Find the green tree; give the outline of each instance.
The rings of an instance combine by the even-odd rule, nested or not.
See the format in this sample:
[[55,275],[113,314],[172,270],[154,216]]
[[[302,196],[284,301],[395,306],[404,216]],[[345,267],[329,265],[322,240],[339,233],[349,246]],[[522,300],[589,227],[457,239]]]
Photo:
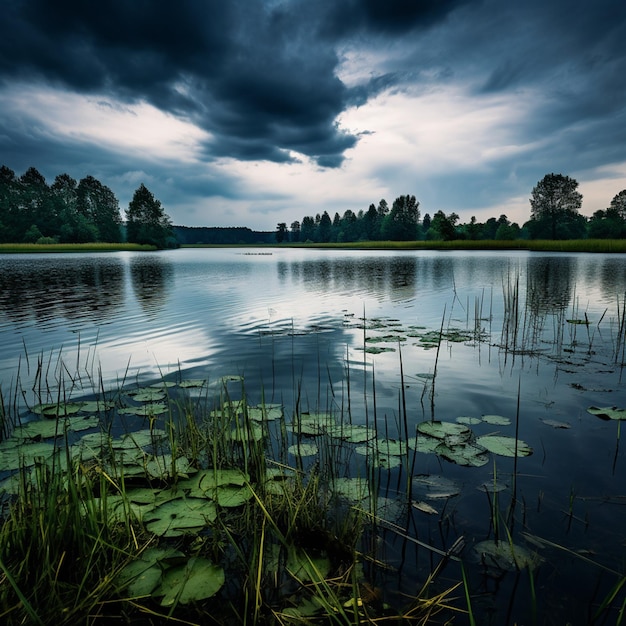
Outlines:
[[622,219],[626,220],[626,189],[621,191],[613,198],[607,211],[613,211]]
[[429,229],[426,235],[427,239],[434,240],[448,241],[457,239],[456,226],[459,216],[454,212],[447,216],[442,210],[438,210],[432,218]]
[[311,216],[305,216],[302,221],[300,233],[300,240],[304,242],[310,241],[314,241],[316,228],[315,219]]
[[564,239],[582,237],[585,231],[585,220],[580,218],[578,212],[582,204],[582,195],[577,191],[578,183],[575,179],[559,174],[552,173],[545,176],[534,188],[530,199],[531,209],[531,218],[527,225],[532,238]]
[[327,211],[324,211],[320,218],[318,225],[316,229],[316,237],[315,241],[325,243],[330,241],[332,228],[332,222],[330,217]]
[[153,245],[161,249],[166,247],[172,242],[173,234],[169,216],[165,213],[161,203],[142,183],[135,192],[126,212],[127,241],[133,243]]
[[290,228],[290,241],[295,242],[300,242],[300,237],[301,227],[299,221],[296,220],[291,223]]
[[[13,242],[20,241],[22,234],[19,225],[19,216],[17,210],[18,181],[13,170],[3,165],[0,168],[0,242]],[[18,231],[20,236],[18,238]]]
[[56,223],[54,211],[51,202],[50,190],[43,176],[36,168],[30,167],[18,180],[17,188],[18,192],[16,196],[17,208],[18,238],[22,240],[28,230],[30,240],[32,237],[34,225],[42,236],[54,236],[56,228]]
[[110,189],[92,176],[88,176],[80,180],[77,191],[77,210],[86,220],[93,224],[96,230],[96,236],[99,241],[114,243],[121,241],[121,226],[122,222],[118,200]]
[[287,231],[287,224],[285,223],[278,223],[275,238],[276,236],[276,242],[280,244],[281,243],[285,240],[285,238]]
[[408,195],[398,197],[394,202],[391,211],[384,217],[381,232],[382,237],[387,240],[401,240],[408,241],[418,239],[419,211],[419,203],[414,196]]

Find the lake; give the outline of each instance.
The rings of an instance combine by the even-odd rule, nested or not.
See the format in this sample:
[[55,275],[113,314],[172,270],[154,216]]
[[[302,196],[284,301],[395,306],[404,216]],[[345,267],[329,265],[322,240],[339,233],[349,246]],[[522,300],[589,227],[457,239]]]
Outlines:
[[[626,407],[624,375],[624,300],[626,296],[626,255],[507,252],[368,251],[226,248],[222,249],[184,249],[152,253],[0,255],[0,388],[7,403],[34,402],[33,385],[41,391],[41,371],[55,379],[72,380],[78,395],[83,381],[101,380],[105,387],[145,384],[162,379],[243,377],[246,394],[254,401],[280,402],[289,420],[296,412],[330,412],[352,423],[374,425],[387,440],[415,438],[417,425],[427,421],[465,423],[477,438],[494,435],[516,438],[533,450],[531,455],[514,457],[493,453],[485,464],[470,465],[447,454],[418,451],[411,469],[413,506],[397,523],[405,534],[446,552],[460,536],[466,541],[462,555],[471,588],[473,612],[479,624],[568,624],[615,623],[625,600],[623,586],[604,612],[611,589],[623,579],[626,562],[626,469],[618,419],[588,413],[589,407]],[[433,562],[433,553],[389,531],[384,537],[383,557],[397,569],[383,582],[398,592],[414,593]],[[495,522],[506,527],[512,541],[536,560],[534,569],[494,567],[496,558],[475,547],[494,537],[493,511],[495,502],[508,517]],[[379,467],[381,490],[391,498],[403,492],[405,467]],[[444,571],[446,582],[461,581],[460,566],[452,561]],[[458,615],[454,623],[467,623],[467,616]]]

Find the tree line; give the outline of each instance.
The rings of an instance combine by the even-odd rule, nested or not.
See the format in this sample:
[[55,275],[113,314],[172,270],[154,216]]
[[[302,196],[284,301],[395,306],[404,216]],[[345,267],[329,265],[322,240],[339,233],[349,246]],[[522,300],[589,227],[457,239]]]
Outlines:
[[445,241],[458,239],[475,240],[556,239],[605,238],[626,238],[626,190],[619,192],[613,199],[607,209],[596,211],[589,219],[579,213],[582,203],[582,195],[577,190],[578,182],[569,176],[551,173],[543,177],[532,190],[530,201],[530,219],[521,226],[511,221],[503,214],[498,218],[492,217],[481,224],[473,215],[469,223],[460,224],[458,214],[454,212],[446,213],[440,209],[432,215],[425,213],[421,219],[419,204],[414,195],[400,195],[391,206],[383,199],[377,205],[371,204],[367,210],[346,210],[341,217],[337,211],[332,219],[327,211],[292,222],[289,229],[286,223],[278,223],[275,236],[277,242],[311,242],[320,243],[333,242],[384,241],[388,240],[405,241],[422,240]]
[[52,184],[48,185],[43,175],[32,166],[21,176],[17,177],[14,171],[3,165],[0,169],[0,243],[86,243],[97,242],[118,243],[124,241],[131,243],[146,244],[162,248],[176,245],[171,223],[160,202],[142,183],[135,192],[125,212],[125,221],[123,221],[118,200],[111,189],[90,175],[78,181],[66,173],[56,176]]

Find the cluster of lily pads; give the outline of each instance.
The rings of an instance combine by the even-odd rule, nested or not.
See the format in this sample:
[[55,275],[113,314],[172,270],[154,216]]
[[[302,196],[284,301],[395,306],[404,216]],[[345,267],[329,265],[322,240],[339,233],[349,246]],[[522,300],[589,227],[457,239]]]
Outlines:
[[426,326],[414,325],[403,326],[400,321],[390,318],[369,318],[360,320],[352,324],[353,328],[361,329],[366,331],[365,344],[361,349],[370,354],[380,354],[386,352],[394,352],[399,344],[403,344],[411,339],[416,339],[413,345],[426,349],[437,348],[442,342],[457,343],[467,343],[486,340],[489,336],[481,330],[470,330],[452,327],[436,330],[429,330]]

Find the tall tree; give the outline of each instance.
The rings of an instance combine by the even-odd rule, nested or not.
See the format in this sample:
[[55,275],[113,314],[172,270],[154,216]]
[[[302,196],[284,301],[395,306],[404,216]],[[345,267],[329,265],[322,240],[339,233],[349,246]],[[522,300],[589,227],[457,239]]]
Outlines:
[[384,217],[382,225],[382,235],[384,239],[391,240],[416,240],[418,237],[419,207],[419,203],[413,195],[404,195],[399,197],[394,201],[391,211]]
[[608,211],[614,211],[621,219],[626,219],[626,189],[619,192],[612,200],[609,207]]
[[142,183],[135,192],[126,212],[127,239],[129,243],[134,243],[154,245],[158,248],[166,248],[173,237],[173,233],[169,216],[165,213],[161,203]]
[[46,237],[55,235],[54,213],[51,209],[50,202],[50,190],[43,175],[34,167],[30,167],[18,180],[18,207],[21,232],[29,232],[29,241],[34,237],[32,233],[39,232]]
[[[578,212],[582,204],[582,195],[577,191],[578,183],[575,179],[559,174],[550,173],[546,175],[534,188],[530,199],[531,209],[531,219],[528,225],[532,238],[547,237],[553,239],[566,239],[581,236],[580,229],[581,222],[578,218]],[[583,233],[585,227],[583,218],[582,223]]]
[[121,219],[119,203],[115,195],[110,188],[104,185],[92,176],[88,176],[80,180],[77,191],[77,198],[78,212],[90,221],[96,228],[98,240],[111,243],[121,242]]
[[18,238],[19,226],[19,218],[17,210],[17,196],[18,192],[17,183],[15,172],[3,164],[0,168],[0,242],[15,242],[21,240],[21,232]]
[[287,231],[287,224],[283,222],[284,223],[278,223],[275,238],[276,236],[276,242],[280,244],[284,241]]

